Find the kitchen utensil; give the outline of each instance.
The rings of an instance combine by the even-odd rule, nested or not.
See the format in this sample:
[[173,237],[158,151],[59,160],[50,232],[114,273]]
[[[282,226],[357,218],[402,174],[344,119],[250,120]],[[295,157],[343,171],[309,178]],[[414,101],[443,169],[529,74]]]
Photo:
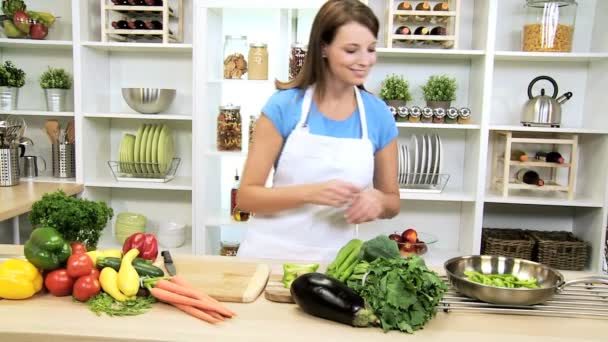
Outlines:
[[177,274],[175,265],[174,264],[171,255],[169,251],[166,250],[161,252],[161,254],[164,260],[164,264],[165,268],[167,271],[171,276],[175,276]]
[[254,301],[261,293],[267,284],[270,268],[267,264],[251,262],[243,262],[241,259],[232,257],[212,257],[185,255],[173,255],[173,260],[174,264],[179,271],[180,277],[184,277],[194,288],[199,290],[220,301],[248,303]]
[[69,121],[66,128],[67,140],[68,143],[73,144],[75,143],[75,128],[74,121],[73,119]]
[[268,300],[275,302],[284,303],[295,303],[290,293],[290,289],[285,287],[281,281],[283,276],[279,274],[272,274],[269,278],[268,282],[264,291],[264,297]]
[[[557,97],[558,93],[558,86],[556,81],[552,78],[548,76],[538,76],[531,81],[527,91],[529,99],[526,103],[522,114],[521,123],[525,126],[544,126],[559,127],[561,123],[561,105],[573,96],[572,92],[567,92],[559,97]],[[553,85],[553,93],[551,96],[545,95],[545,88],[541,89],[540,95],[534,96],[532,94],[532,89],[535,83],[541,80],[547,80]]]
[[142,114],[156,114],[165,111],[171,104],[175,98],[176,94],[176,89],[145,88],[122,88],[122,94],[123,98],[130,108]]
[[[474,255],[453,258],[447,261],[444,266],[449,281],[456,290],[465,295],[488,303],[510,305],[529,305],[541,303],[551,299],[555,295],[571,285],[583,283],[601,283],[608,284],[608,277],[596,276],[577,279],[566,282],[562,274],[554,269],[542,264],[522,259],[498,256],[485,256]],[[535,289],[525,288],[506,288],[480,284],[469,280],[464,276],[464,271],[475,271],[485,274],[512,274],[521,279],[536,278],[539,287]]]
[[60,143],[59,142],[60,126],[58,121],[56,120],[47,120],[45,124],[46,133],[50,140],[52,145]]
[[43,161],[44,168],[42,172],[46,171],[47,167],[46,161],[43,157],[39,157],[30,155],[20,157],[20,177],[31,178],[38,177],[39,173],[38,166],[38,158]]

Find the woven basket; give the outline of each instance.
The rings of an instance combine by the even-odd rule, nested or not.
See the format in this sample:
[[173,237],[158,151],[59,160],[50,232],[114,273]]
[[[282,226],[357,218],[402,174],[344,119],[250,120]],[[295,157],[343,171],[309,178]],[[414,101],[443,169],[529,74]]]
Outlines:
[[536,244],[534,252],[534,260],[545,265],[562,270],[583,270],[587,264],[588,256],[588,247],[587,243],[577,238],[571,232],[557,231],[529,231],[530,236],[535,240]]
[[532,253],[534,245],[534,240],[521,229],[507,229],[485,228],[482,231],[481,255],[492,255],[519,258],[528,260],[532,260]]

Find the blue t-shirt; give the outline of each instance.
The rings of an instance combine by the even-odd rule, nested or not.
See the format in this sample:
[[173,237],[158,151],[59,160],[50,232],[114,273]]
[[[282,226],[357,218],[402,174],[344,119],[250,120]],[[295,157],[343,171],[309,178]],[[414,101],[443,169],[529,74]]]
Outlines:
[[[269,99],[261,111],[269,118],[285,141],[300,120],[303,94],[299,88],[276,91]],[[365,110],[368,129],[368,137],[374,146],[374,153],[383,148],[398,136],[398,131],[392,114],[385,103],[367,91],[360,91]],[[307,120],[310,134],[329,136],[340,138],[361,138],[361,124],[359,116],[359,108],[347,119],[339,121],[332,120],[323,115],[313,100]]]

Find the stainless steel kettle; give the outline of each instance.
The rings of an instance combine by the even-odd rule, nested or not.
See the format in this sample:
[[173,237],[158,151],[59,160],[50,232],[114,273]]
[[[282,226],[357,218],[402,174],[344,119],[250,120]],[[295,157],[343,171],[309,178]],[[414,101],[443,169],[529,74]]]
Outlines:
[[[529,99],[525,105],[522,115],[521,122],[524,126],[542,126],[559,127],[561,124],[561,104],[567,101],[573,96],[572,92],[568,92],[557,98],[558,86],[555,80],[548,76],[538,76],[531,81],[528,87],[528,95]],[[532,89],[535,83],[540,80],[545,80],[550,81],[554,89],[552,96],[545,95],[545,88],[541,89],[541,94],[537,96],[532,96]]]

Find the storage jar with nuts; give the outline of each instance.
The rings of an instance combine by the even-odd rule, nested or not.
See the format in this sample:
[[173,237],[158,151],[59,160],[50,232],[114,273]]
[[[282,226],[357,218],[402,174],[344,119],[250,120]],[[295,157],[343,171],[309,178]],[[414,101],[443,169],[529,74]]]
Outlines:
[[577,2],[574,0],[527,0],[526,7],[526,21],[522,31],[522,51],[545,52],[572,52],[573,37],[577,7]]
[[248,53],[247,38],[246,36],[226,36],[224,51],[223,73],[224,79],[241,79],[244,74],[247,73],[247,62],[245,57]]

